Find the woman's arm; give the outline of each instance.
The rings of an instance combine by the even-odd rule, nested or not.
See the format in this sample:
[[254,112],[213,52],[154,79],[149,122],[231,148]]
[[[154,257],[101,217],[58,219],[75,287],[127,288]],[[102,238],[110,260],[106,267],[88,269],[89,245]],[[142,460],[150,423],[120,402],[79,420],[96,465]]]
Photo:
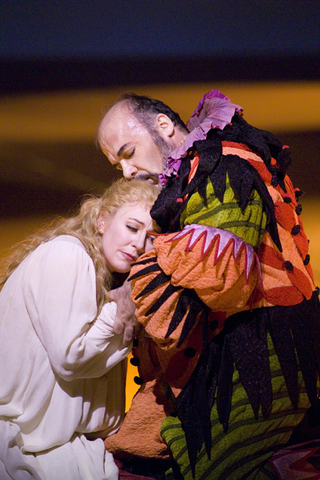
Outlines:
[[96,281],[95,270],[91,259],[80,243],[72,237],[63,236],[43,244],[34,251],[28,260],[28,274],[25,280],[25,294],[31,321],[48,355],[53,368],[57,374],[66,380],[81,378],[97,377],[104,374],[118,362],[127,356],[129,349],[122,346],[122,336],[114,333],[113,324],[116,313],[116,305],[112,302],[106,304],[97,319],[96,288]]

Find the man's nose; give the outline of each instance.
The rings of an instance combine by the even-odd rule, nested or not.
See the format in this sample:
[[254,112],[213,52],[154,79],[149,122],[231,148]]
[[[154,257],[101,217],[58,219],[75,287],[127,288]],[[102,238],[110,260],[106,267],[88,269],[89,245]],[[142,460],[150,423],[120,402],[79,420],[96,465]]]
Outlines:
[[131,165],[125,160],[121,160],[120,163],[123,172],[123,176],[128,179],[134,178],[136,175],[138,171],[138,170],[135,166]]

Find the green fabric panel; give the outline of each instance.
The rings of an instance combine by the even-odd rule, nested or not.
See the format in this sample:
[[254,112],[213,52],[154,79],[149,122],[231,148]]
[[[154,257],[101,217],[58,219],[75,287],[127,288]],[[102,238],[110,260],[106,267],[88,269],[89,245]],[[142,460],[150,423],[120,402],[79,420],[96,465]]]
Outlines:
[[[299,383],[301,390],[298,410],[294,410],[288,396],[278,359],[274,352],[272,342],[268,337],[270,367],[272,372],[273,404],[271,414],[265,419],[259,412],[259,419],[255,419],[245,391],[240,381],[238,372],[234,370],[232,406],[228,430],[225,434],[219,422],[215,404],[211,413],[212,448],[210,461],[208,458],[204,446],[198,454],[195,480],[239,480],[244,478],[252,480],[266,480],[272,478],[272,469],[267,465],[267,461],[275,451],[283,447],[288,441],[294,428],[302,419],[310,404],[304,386],[301,374],[299,371]],[[170,448],[185,480],[193,480],[192,473],[190,468],[184,433],[177,417],[168,416],[162,423],[161,435]],[[166,480],[172,479],[172,472],[168,471]]]
[[263,203],[260,196],[256,190],[252,191],[245,210],[241,211],[235,197],[234,192],[230,186],[228,176],[227,177],[226,188],[222,204],[215,195],[211,181],[208,180],[206,191],[207,193],[207,201],[206,203],[197,191],[190,197],[180,219],[182,229],[186,224],[202,224],[226,230],[242,238],[245,242],[254,247],[258,247],[261,241],[266,225],[267,218],[265,212],[263,212]]

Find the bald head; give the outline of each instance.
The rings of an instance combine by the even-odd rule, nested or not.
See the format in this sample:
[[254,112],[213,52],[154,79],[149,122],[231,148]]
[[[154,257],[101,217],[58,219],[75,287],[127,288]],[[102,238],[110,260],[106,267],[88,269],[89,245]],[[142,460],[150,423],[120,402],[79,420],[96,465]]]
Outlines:
[[126,178],[131,178],[142,175],[159,175],[165,167],[170,152],[175,149],[188,133],[181,119],[182,126],[174,123],[178,121],[173,111],[173,119],[164,113],[158,111],[163,104],[155,100],[129,94],[129,98],[125,95],[112,105],[101,122],[98,133],[98,140],[101,149],[112,165],[121,170]]

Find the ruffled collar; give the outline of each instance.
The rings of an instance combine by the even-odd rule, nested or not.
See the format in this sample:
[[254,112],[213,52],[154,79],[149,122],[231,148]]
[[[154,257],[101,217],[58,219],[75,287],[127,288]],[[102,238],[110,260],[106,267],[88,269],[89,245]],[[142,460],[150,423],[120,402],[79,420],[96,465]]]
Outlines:
[[208,131],[214,128],[223,130],[226,125],[231,123],[232,118],[236,112],[242,113],[242,106],[231,103],[230,99],[218,90],[212,89],[202,97],[196,109],[190,118],[187,123],[187,127],[190,132],[182,143],[172,152],[168,158],[167,168],[159,176],[161,184],[165,185],[168,177],[177,176],[180,166],[182,158],[186,156],[188,149],[192,147],[193,143],[198,140],[202,140],[206,139]]

